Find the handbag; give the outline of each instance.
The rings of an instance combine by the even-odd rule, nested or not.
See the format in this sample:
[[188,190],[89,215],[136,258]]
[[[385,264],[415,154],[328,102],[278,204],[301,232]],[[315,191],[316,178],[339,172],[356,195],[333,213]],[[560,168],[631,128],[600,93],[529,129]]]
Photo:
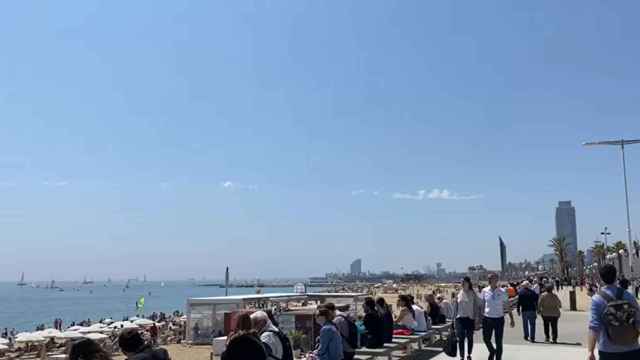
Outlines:
[[455,357],[457,356],[458,346],[457,338],[454,332],[451,332],[446,341],[446,342],[443,347],[443,351],[447,356],[451,357]]

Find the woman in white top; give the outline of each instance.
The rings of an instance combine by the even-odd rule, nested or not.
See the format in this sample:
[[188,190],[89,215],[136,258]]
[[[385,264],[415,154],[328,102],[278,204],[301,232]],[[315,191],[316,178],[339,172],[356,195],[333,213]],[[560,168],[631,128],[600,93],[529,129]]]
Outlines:
[[469,277],[464,277],[462,284],[462,288],[457,297],[454,308],[455,326],[456,333],[458,340],[460,359],[464,360],[465,349],[464,344],[466,338],[468,354],[466,360],[471,360],[472,358],[474,332],[480,320],[480,313],[481,301],[473,289],[473,285]]
[[414,312],[414,316],[416,321],[416,327],[413,329],[417,332],[427,332],[428,328],[427,322],[426,321],[425,312],[423,308],[415,303],[415,300],[413,296],[409,295]]
[[399,309],[399,315],[395,320],[396,328],[402,329],[415,330],[417,326],[417,323],[415,319],[415,312],[412,307],[412,303],[411,298],[407,295],[399,295],[397,305]]

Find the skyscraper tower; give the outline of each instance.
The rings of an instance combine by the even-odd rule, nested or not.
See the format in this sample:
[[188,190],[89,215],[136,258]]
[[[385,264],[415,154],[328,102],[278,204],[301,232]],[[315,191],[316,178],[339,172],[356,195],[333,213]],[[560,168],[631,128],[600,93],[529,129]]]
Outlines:
[[560,201],[556,210],[555,216],[556,234],[557,237],[563,237],[566,239],[567,247],[568,262],[573,265],[576,265],[577,247],[577,232],[575,208],[570,201]]

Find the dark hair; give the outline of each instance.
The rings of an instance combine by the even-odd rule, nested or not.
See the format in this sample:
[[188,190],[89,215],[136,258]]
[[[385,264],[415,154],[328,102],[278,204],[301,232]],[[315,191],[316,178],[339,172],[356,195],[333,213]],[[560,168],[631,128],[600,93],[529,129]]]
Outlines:
[[365,312],[372,312],[376,311],[376,304],[375,300],[371,297],[366,297],[363,304],[365,308]]
[[249,312],[242,312],[237,314],[234,320],[235,320],[235,325],[233,330],[234,334],[235,332],[244,331],[249,331],[252,329],[252,325],[251,321],[250,314]]
[[221,360],[245,360],[249,359],[254,360],[267,360],[267,353],[259,338],[255,332],[249,332],[241,331],[231,336],[229,340],[226,349],[221,356]]
[[333,320],[333,311],[323,306],[320,307],[318,307],[317,314],[318,316],[322,316],[323,317],[327,320],[329,321]]
[[336,310],[336,307],[334,303],[330,302],[328,302],[324,304],[321,306],[333,312],[337,311]]
[[626,278],[623,278],[618,281],[620,287],[626,290],[628,289],[630,285],[630,281]]
[[546,292],[551,293],[552,293],[554,289],[554,285],[552,284],[548,284],[545,289]]
[[390,311],[389,308],[388,304],[387,304],[385,299],[383,297],[379,297],[374,301],[376,301],[376,305],[380,308],[380,311],[385,312]]
[[129,328],[122,331],[119,336],[118,341],[119,346],[123,352],[131,353],[135,353],[139,351],[145,344],[144,340],[141,334],[135,329]]
[[470,278],[471,277],[465,276],[462,281],[463,291],[464,289],[464,283],[468,283],[469,289],[474,292],[475,292],[474,287],[473,289],[473,284]]
[[89,339],[83,339],[73,343],[70,348],[68,356],[69,360],[110,360],[111,356],[97,343],[93,340]]
[[410,312],[413,318],[415,319],[415,312],[412,306],[412,301],[410,297],[410,295],[399,295],[398,299],[404,303],[404,307],[408,309]]
[[407,295],[409,299],[411,304],[415,304],[415,300],[414,296],[409,294],[410,295]]
[[605,284],[610,285],[614,284],[616,280],[617,275],[617,271],[614,265],[610,264],[605,264],[600,268],[599,273],[601,279]]

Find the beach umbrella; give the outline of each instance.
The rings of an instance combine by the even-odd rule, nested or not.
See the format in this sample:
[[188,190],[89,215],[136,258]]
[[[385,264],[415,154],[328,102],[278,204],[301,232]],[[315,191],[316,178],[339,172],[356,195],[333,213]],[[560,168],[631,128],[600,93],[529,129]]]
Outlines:
[[154,324],[154,321],[153,321],[146,319],[139,319],[132,322],[136,325],[141,326],[150,326]]
[[21,336],[17,336],[16,338],[16,342],[19,343],[30,343],[43,342],[47,340],[43,337],[37,334],[33,333],[27,333],[29,334],[24,334]]
[[133,323],[129,322],[125,322],[123,328],[138,328],[139,326]]
[[0,345],[0,351],[6,351],[10,348],[8,346],[1,344]]
[[82,338],[85,336],[84,335],[76,331],[66,331],[61,333],[55,338],[62,339],[75,339]]
[[89,327],[82,327],[76,330],[79,333],[84,334],[89,333],[91,332],[91,328]]
[[0,338],[0,345],[4,345],[9,344],[9,340],[4,338]]
[[97,333],[90,333],[86,335],[85,336],[85,337],[93,340],[100,340],[108,338],[108,336],[103,334]]
[[140,319],[139,317],[135,316],[131,317],[130,316],[129,321],[135,321]]
[[59,330],[51,328],[50,328],[39,332],[37,332],[37,334],[45,338],[54,338],[60,334],[61,333]]
[[77,330],[84,328],[81,326],[76,325],[76,326],[69,327],[67,330],[68,331],[79,331]]
[[101,322],[104,324],[108,324],[106,325],[114,323],[114,320],[113,320],[109,318],[105,319]]

